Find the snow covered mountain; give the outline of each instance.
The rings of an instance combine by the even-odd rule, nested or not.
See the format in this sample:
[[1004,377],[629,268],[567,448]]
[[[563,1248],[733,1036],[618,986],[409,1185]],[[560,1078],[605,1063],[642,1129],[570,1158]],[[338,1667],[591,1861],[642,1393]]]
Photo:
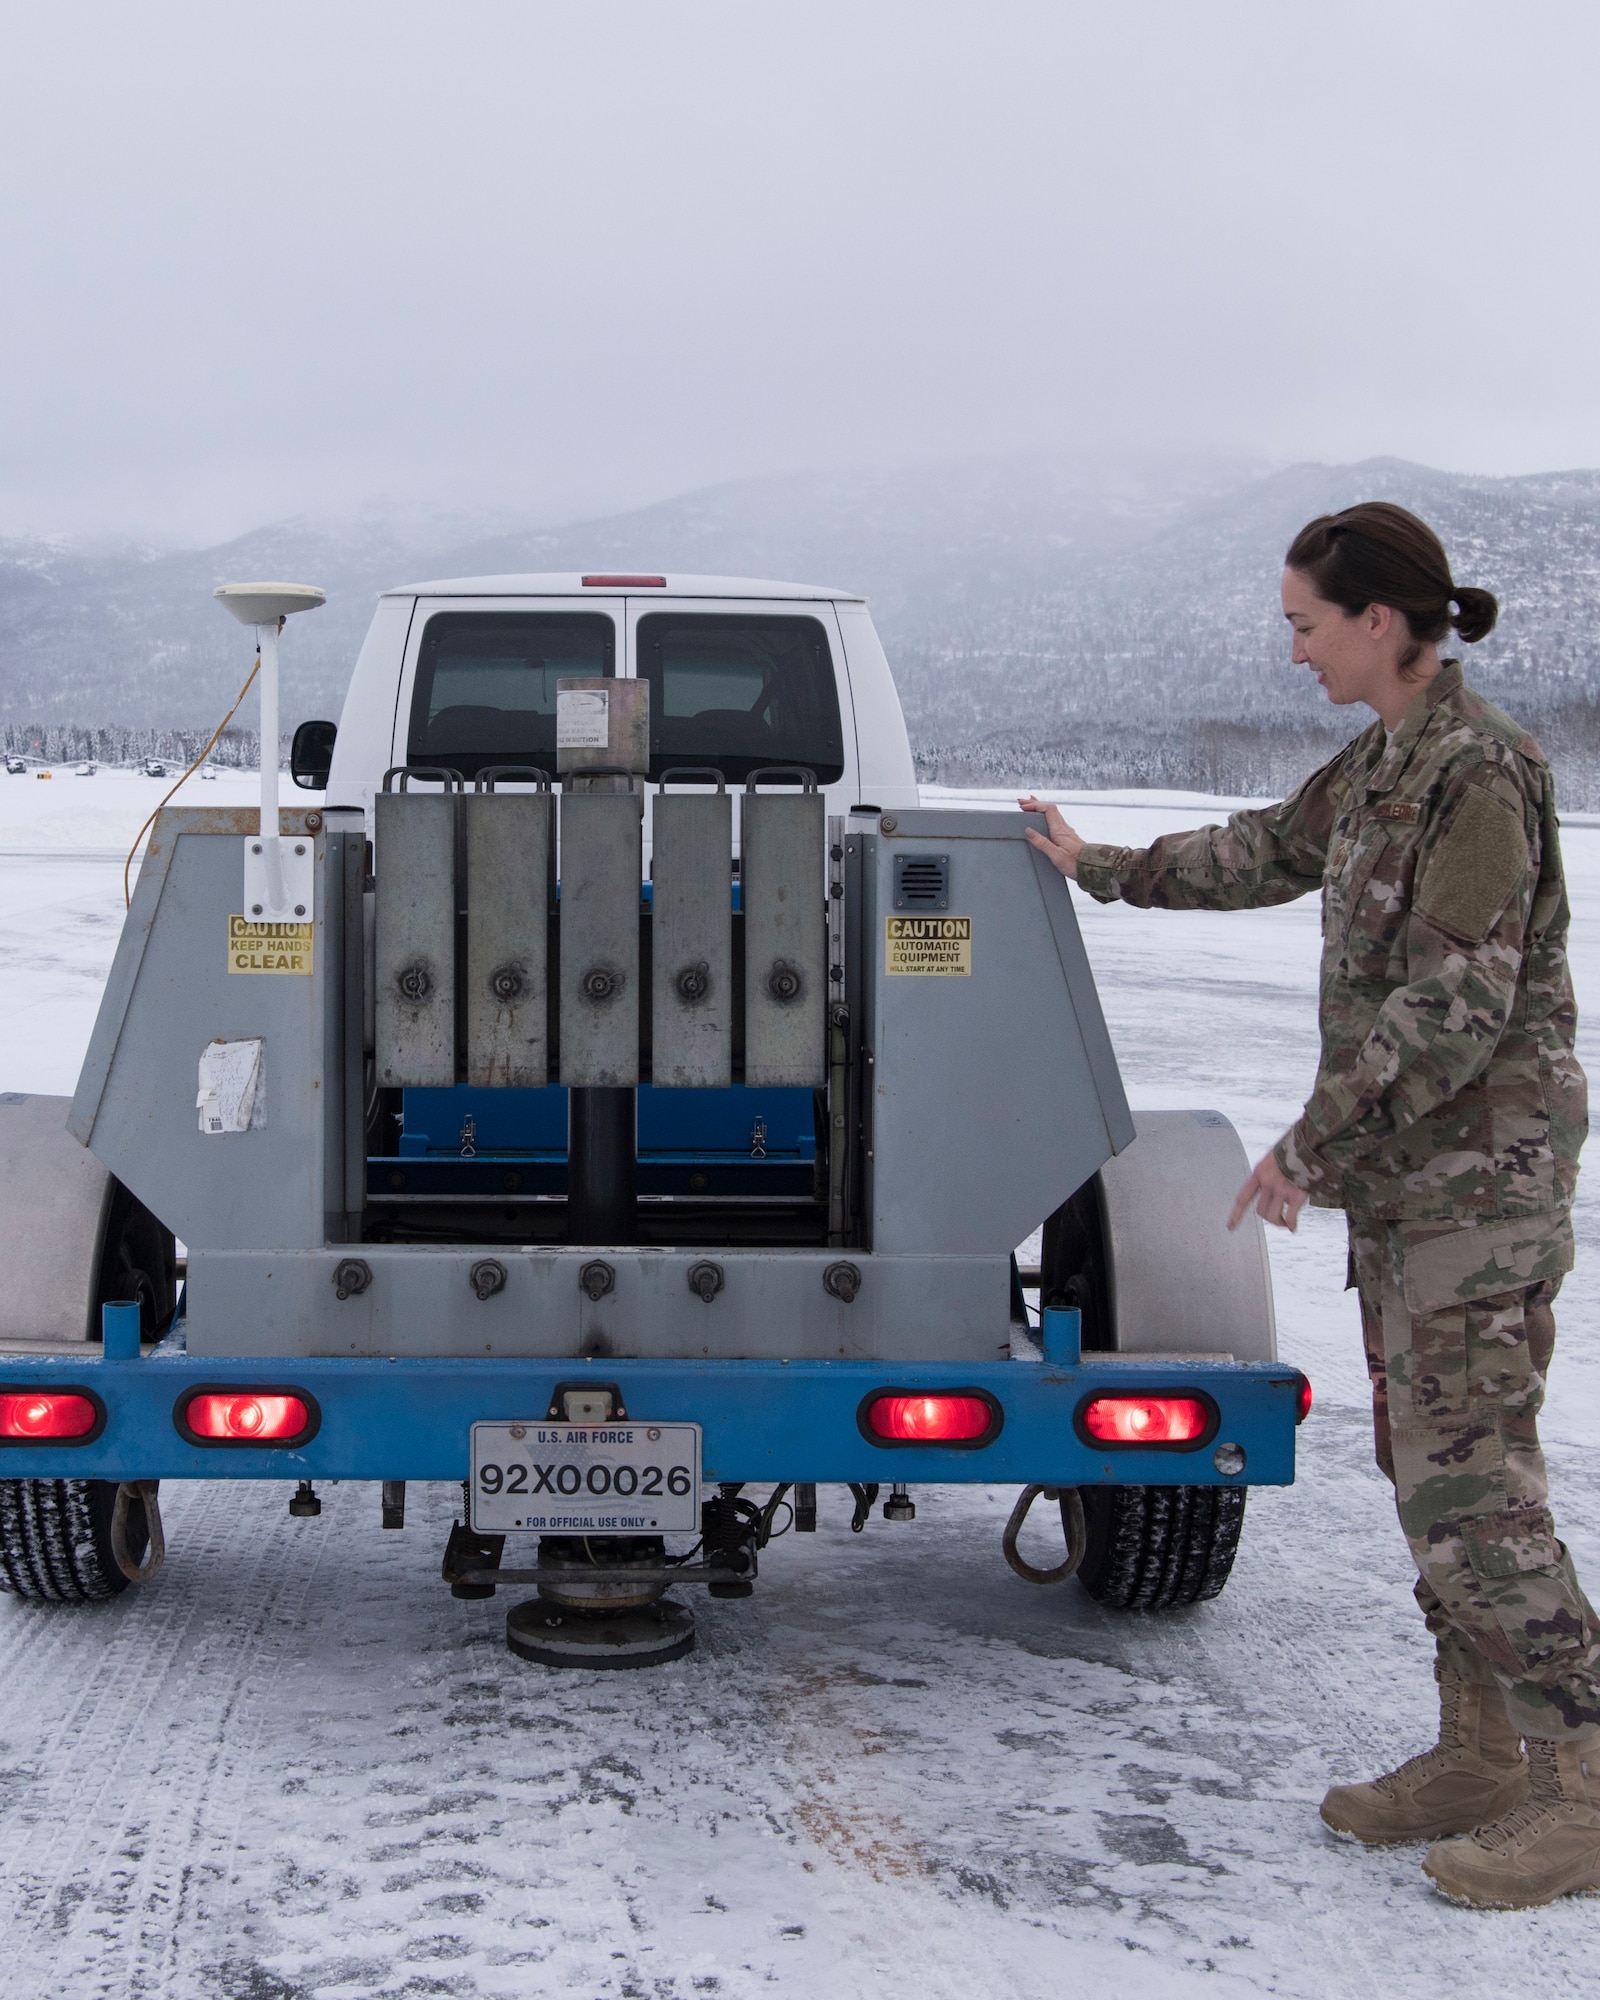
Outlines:
[[828,582],[868,593],[890,654],[925,771],[939,777],[1204,784],[1217,789],[1273,789],[1348,733],[1301,671],[1289,667],[1275,594],[1283,549],[1306,518],[1364,497],[1391,497],[1415,508],[1442,531],[1457,575],[1501,596],[1502,627],[1470,656],[1474,680],[1547,738],[1575,804],[1600,765],[1600,471],[1483,479],[1387,460],[1269,470],[1242,462],[1185,460],[1092,465],[1041,459],[961,461],[899,470],[806,474],[728,483],[619,515],[552,529],[492,532],[460,522],[376,520],[333,528],[286,522],[211,549],[157,554],[0,543],[0,724],[68,723],[207,728],[229,703],[248,665],[244,637],[209,602],[214,583],[247,575],[295,576],[324,585],[329,606],[298,623],[285,655],[285,719],[336,710],[377,591],[416,576],[609,566],[747,573]]

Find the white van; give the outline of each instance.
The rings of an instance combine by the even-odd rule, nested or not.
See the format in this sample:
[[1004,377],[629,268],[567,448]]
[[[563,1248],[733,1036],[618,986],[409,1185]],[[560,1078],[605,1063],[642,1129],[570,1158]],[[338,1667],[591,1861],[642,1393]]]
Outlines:
[[399,587],[382,596],[353,673],[339,724],[302,723],[291,764],[298,784],[326,788],[328,805],[366,809],[390,768],[407,764],[450,767],[469,784],[487,766],[526,763],[555,771],[556,684],[563,678],[602,675],[650,682],[651,780],[675,765],[716,765],[734,788],[757,768],[798,764],[814,771],[835,815],[862,801],[890,811],[916,807],[918,792],[904,719],[885,655],[862,597],[828,588],[727,578],[604,573],[477,577]]

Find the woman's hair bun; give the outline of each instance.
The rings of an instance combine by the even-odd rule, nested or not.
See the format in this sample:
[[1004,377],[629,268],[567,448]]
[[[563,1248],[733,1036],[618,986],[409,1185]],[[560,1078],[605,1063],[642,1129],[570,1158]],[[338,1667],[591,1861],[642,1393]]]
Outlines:
[[1474,587],[1454,587],[1451,594],[1457,610],[1450,622],[1463,642],[1470,644],[1482,640],[1494,629],[1498,615],[1498,603],[1493,593]]
[[1286,556],[1286,566],[1308,577],[1317,595],[1353,616],[1376,604],[1401,613],[1411,638],[1398,663],[1402,676],[1409,678],[1424,646],[1441,643],[1453,627],[1466,644],[1484,639],[1495,627],[1499,606],[1490,591],[1454,584],[1447,554],[1437,535],[1422,519],[1390,501],[1364,502],[1312,521],[1297,535]]

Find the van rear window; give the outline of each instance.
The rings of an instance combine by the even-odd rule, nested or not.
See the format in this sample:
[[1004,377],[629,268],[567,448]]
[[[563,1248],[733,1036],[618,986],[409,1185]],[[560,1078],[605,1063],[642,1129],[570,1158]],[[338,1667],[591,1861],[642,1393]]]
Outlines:
[[413,693],[407,750],[410,764],[446,764],[470,779],[488,765],[528,762],[556,772],[556,685],[562,678],[612,676],[615,672],[615,624],[610,617],[597,613],[523,613],[451,612],[430,616],[423,632]]
[[843,776],[842,728],[832,658],[825,629],[814,616],[660,613],[643,616],[637,628],[637,673],[650,684],[651,779],[673,765],[716,764],[731,783],[742,783],[757,767],[780,764],[809,766],[822,784],[833,783]]

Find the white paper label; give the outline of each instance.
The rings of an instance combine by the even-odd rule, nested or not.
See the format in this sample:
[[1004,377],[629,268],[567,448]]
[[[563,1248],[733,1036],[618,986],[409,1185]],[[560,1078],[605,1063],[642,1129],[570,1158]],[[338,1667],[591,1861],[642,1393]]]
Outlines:
[[265,1123],[263,1063],[264,1042],[262,1038],[213,1040],[199,1058],[197,1106],[200,1132],[209,1135],[235,1134]]
[[605,690],[578,690],[564,689],[557,692],[557,749],[609,748],[609,693]]

